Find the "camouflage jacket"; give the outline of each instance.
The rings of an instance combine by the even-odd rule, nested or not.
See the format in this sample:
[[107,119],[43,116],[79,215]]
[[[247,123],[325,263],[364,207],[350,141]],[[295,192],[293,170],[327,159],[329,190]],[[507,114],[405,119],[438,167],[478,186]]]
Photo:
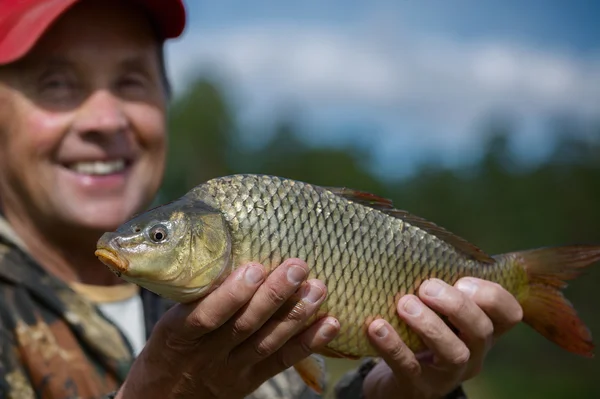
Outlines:
[[[0,399],[9,398],[21,399],[38,398],[60,399],[83,398],[110,398],[124,380],[133,360],[133,351],[125,336],[96,306],[63,282],[48,273],[28,255],[25,247],[0,214]],[[269,380],[250,396],[251,399],[274,398],[307,399],[316,397],[301,381],[296,373],[290,369]],[[161,316],[172,304],[146,290],[141,290],[147,336]]]
[[[19,399],[42,398],[54,399],[97,398],[111,398],[125,378],[133,359],[132,348],[124,334],[91,302],[60,280],[49,274],[29,256],[25,247],[0,214],[0,399]],[[263,384],[247,399],[313,399],[317,397],[300,379],[294,370],[288,369]],[[358,399],[362,397],[362,380],[374,363],[366,360],[360,368],[346,375],[335,388],[335,396],[339,399]],[[155,324],[171,304],[147,290],[141,290],[144,313],[145,325],[148,337]],[[462,395],[452,395],[448,398],[461,399]]]

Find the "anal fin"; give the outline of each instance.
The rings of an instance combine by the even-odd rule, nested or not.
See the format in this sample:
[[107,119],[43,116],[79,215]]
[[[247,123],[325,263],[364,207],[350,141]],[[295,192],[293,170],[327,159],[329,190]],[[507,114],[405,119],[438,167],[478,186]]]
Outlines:
[[323,394],[326,380],[325,371],[325,363],[323,359],[314,355],[308,357],[295,364],[294,367],[303,381],[314,391],[318,394]]

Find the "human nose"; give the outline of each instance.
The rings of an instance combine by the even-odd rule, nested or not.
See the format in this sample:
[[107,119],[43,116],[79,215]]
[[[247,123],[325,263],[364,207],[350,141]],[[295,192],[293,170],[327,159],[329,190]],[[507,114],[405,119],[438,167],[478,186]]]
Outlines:
[[91,132],[105,134],[113,134],[121,132],[127,128],[128,120],[123,110],[121,101],[116,97],[107,91],[96,91],[83,103],[74,123],[75,130],[81,133],[89,133]]

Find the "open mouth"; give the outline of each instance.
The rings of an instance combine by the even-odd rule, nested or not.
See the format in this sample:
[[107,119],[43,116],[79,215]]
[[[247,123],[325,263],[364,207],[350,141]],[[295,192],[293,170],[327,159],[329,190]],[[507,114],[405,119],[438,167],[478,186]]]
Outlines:
[[83,161],[66,164],[62,165],[75,173],[93,176],[103,176],[121,173],[131,166],[132,161],[124,158],[104,161]]
[[112,251],[104,248],[100,248],[95,251],[95,254],[98,258],[104,264],[119,277],[121,277],[121,274],[126,272],[128,268],[128,264],[127,260],[120,257]]

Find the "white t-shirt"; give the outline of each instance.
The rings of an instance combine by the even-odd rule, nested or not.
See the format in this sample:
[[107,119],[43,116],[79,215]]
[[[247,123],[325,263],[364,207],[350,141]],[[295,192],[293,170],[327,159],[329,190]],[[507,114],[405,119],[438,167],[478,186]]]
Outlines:
[[114,302],[98,303],[97,305],[106,317],[110,319],[124,334],[132,345],[135,357],[140,353],[144,346],[146,341],[146,336],[143,311],[142,302],[139,294],[130,298]]
[[100,311],[121,330],[132,346],[133,350],[135,356],[139,355],[145,344],[146,340],[146,335],[142,301],[139,287],[130,283],[121,284],[113,286],[100,286],[77,283],[70,283],[71,287],[77,292],[96,304]]

